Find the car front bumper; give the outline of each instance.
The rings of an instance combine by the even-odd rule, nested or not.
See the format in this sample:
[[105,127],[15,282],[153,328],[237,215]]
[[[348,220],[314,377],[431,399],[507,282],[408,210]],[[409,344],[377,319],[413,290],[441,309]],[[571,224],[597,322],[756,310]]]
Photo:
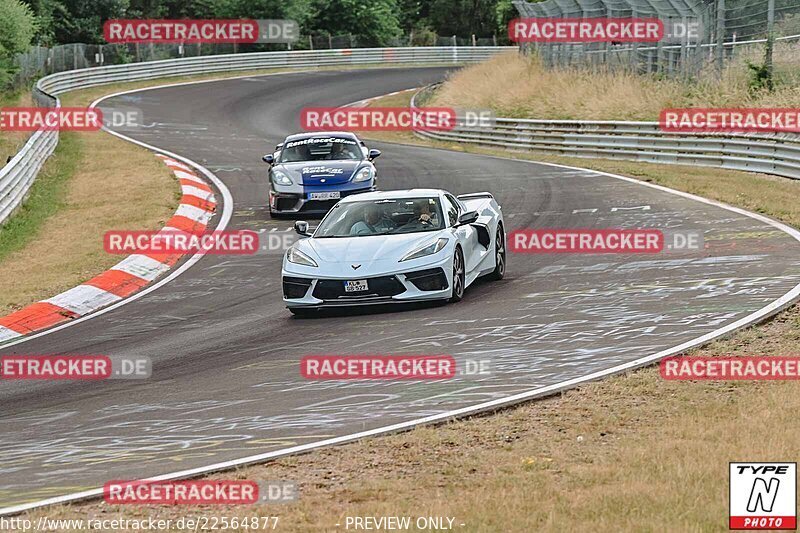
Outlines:
[[[282,282],[284,301],[288,308],[320,308],[357,306],[374,304],[403,303],[448,299],[451,297],[452,277],[450,259],[445,259],[440,264],[426,265],[422,268],[409,268],[408,271],[379,276],[354,276],[347,278],[316,277],[284,271],[282,275]],[[345,282],[351,280],[367,280],[368,291],[358,292],[345,292]]]
[[[365,183],[358,187],[333,189],[329,188],[313,187],[301,192],[281,190],[282,188],[271,187],[268,200],[270,212],[274,214],[303,214],[324,215],[343,197],[373,191],[377,188],[374,183]],[[340,192],[340,198],[328,200],[313,200],[309,199],[311,192]]]

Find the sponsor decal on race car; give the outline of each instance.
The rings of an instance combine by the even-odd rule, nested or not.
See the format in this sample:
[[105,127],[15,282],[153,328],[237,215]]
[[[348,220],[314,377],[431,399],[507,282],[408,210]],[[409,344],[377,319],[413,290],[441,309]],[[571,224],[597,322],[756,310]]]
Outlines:
[[305,167],[301,169],[302,174],[344,174],[344,169],[340,168],[336,168],[323,166],[316,166],[312,167]]
[[357,144],[355,141],[348,139],[337,137],[313,137],[309,138],[285,143],[285,148],[291,148],[296,146],[314,144],[326,144],[335,143],[355,145]]

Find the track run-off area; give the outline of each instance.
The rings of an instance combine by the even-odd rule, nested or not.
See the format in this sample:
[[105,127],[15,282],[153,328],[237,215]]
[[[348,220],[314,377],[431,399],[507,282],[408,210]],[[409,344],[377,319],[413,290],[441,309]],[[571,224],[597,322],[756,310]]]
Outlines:
[[[150,380],[73,381],[0,381],[0,513],[40,503],[98,493],[106,481],[162,476],[177,477],[258,460],[478,410],[487,410],[638,366],[697,344],[781,309],[800,293],[800,233],[759,216],[637,182],[592,171],[436,149],[366,141],[384,153],[377,161],[380,189],[443,188],[456,194],[490,191],[503,208],[507,231],[528,228],[647,228],[703,231],[707,248],[651,255],[509,254],[506,278],[499,282],[477,282],[458,304],[341,311],[310,319],[294,319],[281,302],[280,255],[204,256],[169,282],[139,298],[87,320],[0,349],[0,354],[97,354],[126,357],[148,356],[154,363]],[[228,229],[287,230],[293,222],[269,219],[267,167],[260,159],[289,133],[298,131],[301,108],[336,106],[442,80],[448,69],[431,67],[290,73],[187,84],[136,91],[106,99],[100,106],[141,108],[145,126],[122,134],[202,166],[224,184],[217,197],[230,199]],[[457,360],[490,360],[490,374],[435,381],[313,381],[302,378],[299,363],[304,355],[451,355]]]

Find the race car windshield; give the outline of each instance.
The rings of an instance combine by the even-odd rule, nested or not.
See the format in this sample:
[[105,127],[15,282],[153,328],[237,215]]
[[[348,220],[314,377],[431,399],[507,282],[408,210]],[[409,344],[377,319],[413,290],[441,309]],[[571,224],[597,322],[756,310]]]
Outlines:
[[434,197],[422,197],[418,198],[386,199],[372,201],[362,201],[341,203],[334,207],[321,223],[314,234],[314,238],[354,237],[435,231],[445,227],[439,199]]
[[322,137],[315,137],[286,142],[280,154],[279,163],[336,160],[363,160],[364,155],[357,141],[348,138],[324,136]]

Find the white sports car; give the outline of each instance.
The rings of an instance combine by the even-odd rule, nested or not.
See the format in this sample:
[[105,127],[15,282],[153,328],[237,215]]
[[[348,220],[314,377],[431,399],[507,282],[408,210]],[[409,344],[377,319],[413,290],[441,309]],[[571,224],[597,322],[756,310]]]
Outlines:
[[282,271],[283,298],[288,308],[296,315],[309,314],[318,308],[432,300],[461,301],[465,290],[477,277],[486,276],[498,280],[504,276],[506,260],[505,233],[501,208],[490,193],[467,194],[456,197],[446,191],[433,189],[414,189],[403,191],[370,192],[344,198],[331,209],[312,234],[306,221],[295,222],[295,231],[308,238],[298,240],[284,255]]

